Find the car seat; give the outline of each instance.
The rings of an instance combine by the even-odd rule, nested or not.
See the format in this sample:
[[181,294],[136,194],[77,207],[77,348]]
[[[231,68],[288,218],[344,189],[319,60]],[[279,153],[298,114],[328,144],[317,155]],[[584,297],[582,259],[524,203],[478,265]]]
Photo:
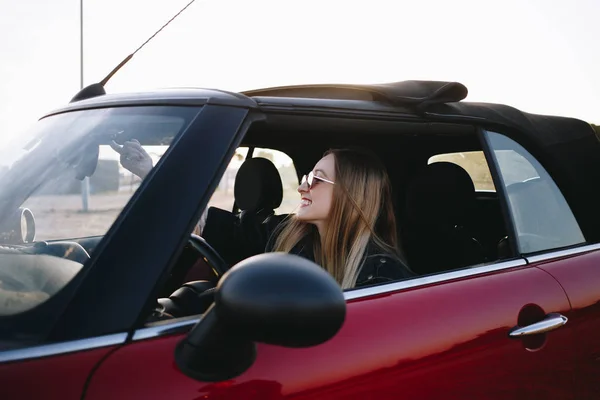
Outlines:
[[201,236],[218,252],[229,265],[233,265],[243,259],[253,255],[263,253],[270,235],[285,215],[275,215],[274,209],[280,206],[283,196],[282,182],[278,170],[271,161],[265,158],[249,158],[241,165],[236,175],[234,189],[235,203],[240,211],[235,214],[231,212],[213,207],[209,207],[205,226]]
[[417,274],[430,274],[476,264],[485,261],[485,254],[483,248],[470,229],[473,208],[476,197],[474,185],[469,175],[462,167],[450,162],[437,162],[429,165],[420,171],[409,184],[406,195],[404,224],[401,234],[408,264]]

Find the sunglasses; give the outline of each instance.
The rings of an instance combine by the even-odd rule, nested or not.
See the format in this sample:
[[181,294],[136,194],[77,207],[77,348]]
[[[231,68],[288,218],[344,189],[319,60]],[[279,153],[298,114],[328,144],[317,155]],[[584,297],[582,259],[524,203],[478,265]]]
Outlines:
[[336,183],[332,181],[321,177],[317,176],[311,171],[308,175],[304,175],[302,178],[301,183],[302,186],[305,182],[306,183],[310,191],[319,181],[322,181],[333,185]]

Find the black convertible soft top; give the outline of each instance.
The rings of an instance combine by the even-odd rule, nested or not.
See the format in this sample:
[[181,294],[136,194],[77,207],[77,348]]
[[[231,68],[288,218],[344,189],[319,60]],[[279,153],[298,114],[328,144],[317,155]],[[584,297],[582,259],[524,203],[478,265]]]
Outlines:
[[531,114],[506,105],[499,104],[463,102],[469,92],[465,86],[457,82],[423,81],[404,81],[387,84],[361,85],[331,84],[291,86],[260,89],[243,92],[248,96],[326,99],[344,99],[365,100],[398,106],[404,112],[409,111],[427,120],[467,122],[491,129],[496,128],[512,137],[528,148],[550,173],[560,187],[571,207],[588,241],[600,241],[600,208],[596,185],[600,185],[600,142],[593,128],[589,123],[572,118]]

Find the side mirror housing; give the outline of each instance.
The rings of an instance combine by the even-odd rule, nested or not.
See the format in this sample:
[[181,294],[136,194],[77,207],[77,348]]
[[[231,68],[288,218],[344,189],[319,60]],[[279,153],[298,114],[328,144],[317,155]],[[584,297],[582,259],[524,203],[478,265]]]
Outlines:
[[35,240],[35,219],[33,213],[28,208],[20,207],[12,213],[5,219],[0,227],[0,239],[4,243],[16,244],[31,243]]
[[314,263],[299,256],[281,253],[267,253],[248,258],[238,264],[225,274],[217,287],[214,303],[185,339],[178,344],[175,356],[178,367],[189,376],[202,381],[217,381],[230,379],[241,374],[251,366],[256,356],[255,342],[295,348],[315,346],[333,338],[345,321],[346,305],[342,290],[335,280],[325,271]]

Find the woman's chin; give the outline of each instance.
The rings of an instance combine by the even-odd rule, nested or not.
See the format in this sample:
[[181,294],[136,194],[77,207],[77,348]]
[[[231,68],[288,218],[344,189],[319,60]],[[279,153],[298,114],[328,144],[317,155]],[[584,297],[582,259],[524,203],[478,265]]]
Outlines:
[[305,211],[308,211],[301,208],[297,210],[295,214],[296,219],[303,222],[307,222],[308,218],[306,217],[310,214]]

